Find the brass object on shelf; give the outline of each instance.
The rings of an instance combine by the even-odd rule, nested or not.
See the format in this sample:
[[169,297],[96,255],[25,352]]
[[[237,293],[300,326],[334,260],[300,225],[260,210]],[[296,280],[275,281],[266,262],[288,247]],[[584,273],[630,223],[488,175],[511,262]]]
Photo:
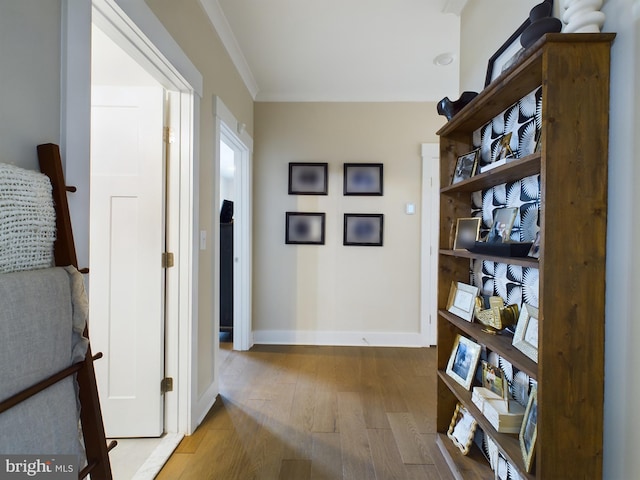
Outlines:
[[486,326],[485,332],[494,334],[508,326],[517,324],[519,310],[516,304],[505,306],[502,298],[498,296],[491,296],[489,299],[489,309],[483,309],[484,303],[482,297],[476,297],[474,316],[479,322]]

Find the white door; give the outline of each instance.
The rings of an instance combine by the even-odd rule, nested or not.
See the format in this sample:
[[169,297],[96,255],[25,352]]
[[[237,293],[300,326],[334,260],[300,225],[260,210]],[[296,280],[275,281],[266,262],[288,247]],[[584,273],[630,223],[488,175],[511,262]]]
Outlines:
[[161,260],[165,242],[165,192],[163,146],[163,115],[164,93],[162,87],[103,87],[95,86],[92,91],[90,258],[90,317],[89,324],[93,351],[105,354],[95,365],[105,427],[108,437],[139,437],[158,436],[163,433],[163,399],[160,386],[164,371],[164,273]]

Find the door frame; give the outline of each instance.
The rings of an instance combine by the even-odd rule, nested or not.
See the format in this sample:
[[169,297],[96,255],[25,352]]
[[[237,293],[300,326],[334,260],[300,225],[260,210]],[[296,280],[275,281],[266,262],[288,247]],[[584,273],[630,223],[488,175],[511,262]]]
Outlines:
[[167,311],[165,373],[174,378],[174,391],[165,395],[165,431],[191,434],[195,430],[198,421],[196,409],[197,369],[195,363],[197,356],[197,273],[198,251],[195,244],[198,213],[198,162],[197,155],[199,115],[199,100],[202,96],[203,78],[145,3],[135,0],[62,0],[61,93],[61,148],[65,162],[65,173],[69,184],[79,186],[78,194],[70,196],[69,204],[74,226],[78,258],[81,265],[89,265],[89,189],[80,187],[90,185],[90,159],[91,65],[91,26],[94,21],[166,88],[177,93],[180,99],[179,114],[180,130],[177,134],[179,155],[176,168],[168,177],[170,191],[176,192],[167,206],[167,213],[177,215],[166,240],[174,246],[175,267],[167,271]]
[[[226,142],[232,144],[235,151],[240,152],[239,158],[235,158],[234,195],[234,226],[235,231],[233,243],[234,254],[233,267],[233,350],[247,351],[254,345],[251,325],[252,311],[252,230],[252,162],[253,140],[247,133],[244,125],[238,121],[220,98],[215,95],[214,99],[215,133],[215,172],[214,185],[220,185],[220,142],[224,136]],[[212,222],[214,226],[214,237],[217,243],[215,259],[218,265],[219,251],[219,218],[217,214],[221,208],[219,196],[215,196],[214,215]],[[218,298],[216,309],[216,323],[215,334],[219,335],[220,318],[219,313],[219,294],[212,298]],[[214,287],[219,291],[219,267]]]
[[439,195],[440,183],[439,144],[435,143],[425,143],[421,145],[422,167],[422,210],[421,257],[421,334],[423,345],[432,346],[437,344],[437,296],[439,237],[439,222],[440,210]]

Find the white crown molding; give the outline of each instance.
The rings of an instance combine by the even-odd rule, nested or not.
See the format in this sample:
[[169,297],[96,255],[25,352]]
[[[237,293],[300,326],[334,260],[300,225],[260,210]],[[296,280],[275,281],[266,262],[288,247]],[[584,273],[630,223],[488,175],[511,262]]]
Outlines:
[[219,36],[232,61],[250,93],[253,99],[255,100],[259,90],[258,86],[244,55],[233,33],[228,21],[217,0],[199,0],[206,13]]

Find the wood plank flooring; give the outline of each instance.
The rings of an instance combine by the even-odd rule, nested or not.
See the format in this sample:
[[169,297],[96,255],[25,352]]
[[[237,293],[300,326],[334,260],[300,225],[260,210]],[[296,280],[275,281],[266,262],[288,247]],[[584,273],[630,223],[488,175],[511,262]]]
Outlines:
[[221,346],[220,395],[203,422],[193,435],[184,439],[156,478],[160,480],[416,480],[448,480],[452,478],[435,443],[436,349],[357,347],[255,346],[250,352],[234,352],[224,342]]

